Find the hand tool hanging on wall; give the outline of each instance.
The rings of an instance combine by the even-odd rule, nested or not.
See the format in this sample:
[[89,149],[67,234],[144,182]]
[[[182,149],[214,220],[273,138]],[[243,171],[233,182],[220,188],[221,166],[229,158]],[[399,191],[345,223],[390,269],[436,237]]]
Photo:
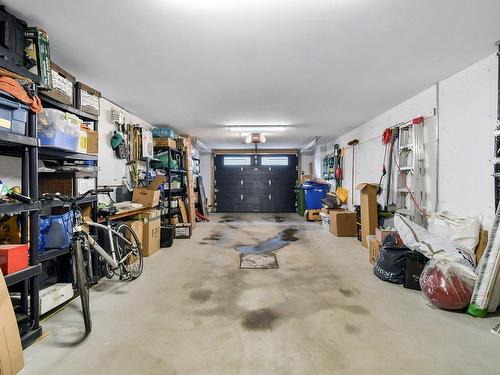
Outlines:
[[[390,128],[386,128],[383,133],[382,138],[382,143],[384,146],[384,153],[383,160],[382,173],[379,181],[377,193],[377,196],[380,196],[383,190],[382,184],[383,180],[387,173],[386,165],[387,159],[386,160],[387,155],[387,151],[392,138],[392,129]],[[389,190],[389,186],[388,185],[387,190]],[[389,161],[390,163],[390,158]],[[387,206],[387,201],[386,204]]]
[[359,144],[359,139],[355,139],[348,142],[349,147],[350,145],[352,149],[352,159],[351,178],[351,204],[354,205],[354,190],[355,186],[354,186],[355,166],[355,146]]
[[391,187],[393,171],[393,164],[394,160],[393,156],[394,148],[393,146],[397,139],[399,134],[399,128],[393,127],[391,130],[391,135],[389,143],[388,142],[389,148],[389,156],[387,162],[387,183],[385,201],[384,199],[386,210],[391,205],[390,198]]

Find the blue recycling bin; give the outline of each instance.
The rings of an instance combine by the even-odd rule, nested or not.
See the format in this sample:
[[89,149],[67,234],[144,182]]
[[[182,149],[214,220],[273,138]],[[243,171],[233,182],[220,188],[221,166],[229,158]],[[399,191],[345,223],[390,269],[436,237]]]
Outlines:
[[321,209],[322,207],[321,201],[326,195],[329,190],[329,184],[323,184],[311,182],[307,183],[302,185],[303,190],[304,188],[305,200],[305,205],[307,210],[316,209]]

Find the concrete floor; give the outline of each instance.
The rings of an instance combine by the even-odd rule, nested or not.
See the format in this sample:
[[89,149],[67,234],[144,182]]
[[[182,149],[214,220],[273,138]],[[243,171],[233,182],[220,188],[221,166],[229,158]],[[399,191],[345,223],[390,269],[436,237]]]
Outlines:
[[[199,224],[191,240],[175,240],[174,247],[162,250],[146,260],[143,276],[134,282],[104,281],[90,293],[94,331],[82,342],[83,325],[79,300],[44,322],[43,329],[49,335],[26,350],[24,374],[350,374],[490,374],[500,373],[500,339],[488,333],[499,317],[480,320],[463,314],[440,311],[426,306],[418,292],[380,281],[373,275],[366,251],[356,239],[334,237],[316,223],[306,223],[296,215],[281,215],[287,220],[280,222],[272,214],[237,215],[235,222],[212,214],[210,223]],[[239,254],[233,248],[238,245],[253,244],[273,236],[286,228],[297,228],[300,239],[276,252],[280,269],[254,270],[239,270]]]

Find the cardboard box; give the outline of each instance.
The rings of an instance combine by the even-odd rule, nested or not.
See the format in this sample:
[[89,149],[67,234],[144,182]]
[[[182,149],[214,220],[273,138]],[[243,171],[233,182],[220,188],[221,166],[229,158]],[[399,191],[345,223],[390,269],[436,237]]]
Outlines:
[[386,230],[378,228],[376,228],[375,231],[375,236],[378,242],[380,243],[384,243],[385,238],[389,235],[392,234],[397,234],[399,233],[395,230]]
[[371,235],[369,235],[367,239],[369,252],[369,261],[371,264],[375,264],[377,258],[381,248],[381,243],[377,240],[375,236]]
[[18,327],[14,311],[11,300],[3,275],[0,270],[0,356],[0,374],[11,375],[17,374],[24,367],[24,359]]
[[356,189],[360,191],[361,221],[362,243],[364,247],[369,247],[365,236],[375,234],[375,230],[378,226],[377,194],[378,186],[380,185],[373,183],[361,183],[356,186]]
[[133,191],[132,202],[142,204],[146,208],[150,208],[158,206],[160,201],[160,190],[152,190],[148,188],[135,188]]
[[328,215],[331,213],[329,212],[336,211],[345,211],[345,209],[339,208],[331,208],[323,207],[321,210],[322,213]]
[[154,138],[154,146],[157,147],[164,147],[177,148],[177,143],[175,139],[169,138]]
[[3,274],[7,275],[18,271],[28,267],[28,244],[14,244],[12,245],[0,245],[0,268]]
[[160,243],[161,235],[160,226],[161,210],[149,210],[137,216],[136,219],[141,221],[143,226],[142,244],[143,254],[145,256],[150,256],[160,249]]
[[[124,222],[131,227],[131,228],[135,233],[142,247],[143,237],[143,229],[144,225],[142,220],[129,220]],[[129,236],[131,235],[127,236],[127,239],[130,240]]]
[[356,213],[351,211],[341,210],[343,211],[334,211],[330,212],[330,232],[335,235],[339,237],[357,237]]
[[11,216],[5,215],[4,217],[0,217],[0,244],[20,244],[21,240],[20,215],[15,215]]
[[85,130],[87,134],[87,154],[98,154],[98,142],[99,144],[98,137],[98,132],[86,129]]
[[31,72],[39,76],[40,80],[39,88],[48,90],[52,89],[52,73],[51,66],[49,41],[47,33],[41,29],[34,27],[28,27],[25,32],[25,67]]

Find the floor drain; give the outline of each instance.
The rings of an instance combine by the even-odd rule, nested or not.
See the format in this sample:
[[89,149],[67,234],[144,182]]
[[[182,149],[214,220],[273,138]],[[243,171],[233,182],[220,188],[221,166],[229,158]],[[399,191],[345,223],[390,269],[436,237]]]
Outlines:
[[240,269],[269,269],[278,268],[278,262],[275,254],[270,252],[269,253],[249,254],[240,254]]

